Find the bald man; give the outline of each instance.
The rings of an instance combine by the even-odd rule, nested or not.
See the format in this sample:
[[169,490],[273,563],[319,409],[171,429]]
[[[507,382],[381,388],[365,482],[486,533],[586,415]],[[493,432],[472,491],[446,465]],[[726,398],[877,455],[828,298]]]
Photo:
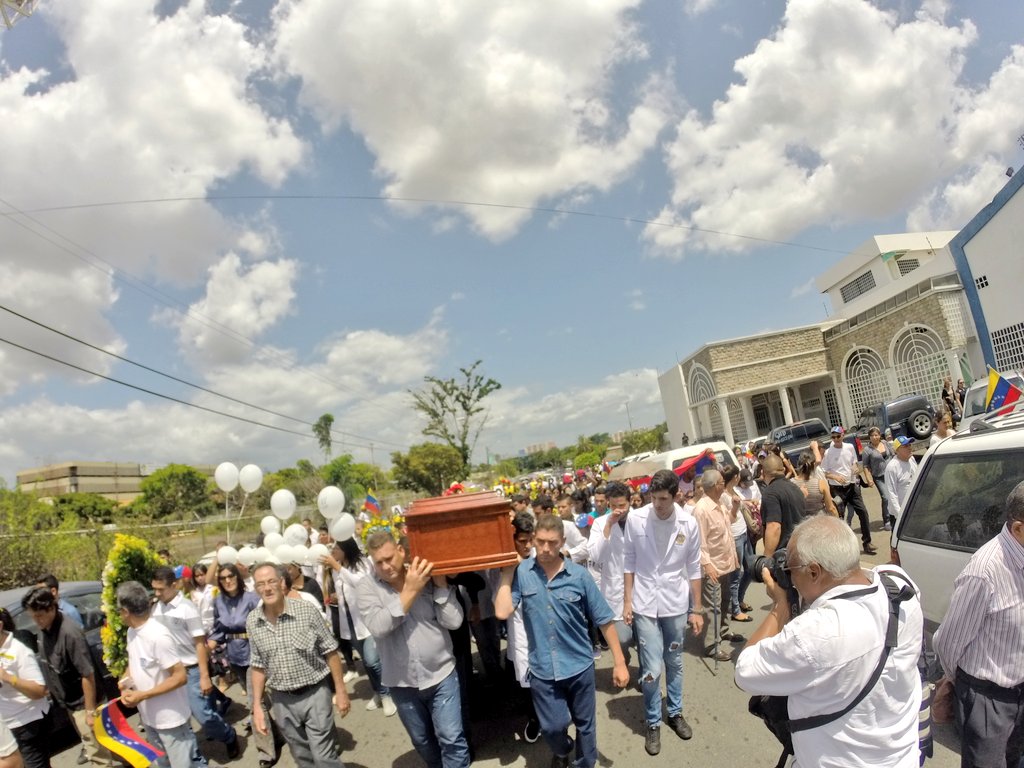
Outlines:
[[762,462],[763,477],[767,485],[762,494],[761,512],[765,527],[764,542],[765,555],[770,556],[778,549],[786,547],[793,530],[804,518],[804,496],[800,488],[785,477],[786,469],[783,460],[775,454],[769,454]]

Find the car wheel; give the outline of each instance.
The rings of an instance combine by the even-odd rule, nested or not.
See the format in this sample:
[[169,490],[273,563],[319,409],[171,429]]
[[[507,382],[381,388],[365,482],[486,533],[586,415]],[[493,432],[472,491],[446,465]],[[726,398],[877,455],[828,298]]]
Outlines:
[[918,410],[911,414],[907,422],[908,433],[915,439],[920,440],[929,437],[932,431],[933,423],[931,416],[925,410]]

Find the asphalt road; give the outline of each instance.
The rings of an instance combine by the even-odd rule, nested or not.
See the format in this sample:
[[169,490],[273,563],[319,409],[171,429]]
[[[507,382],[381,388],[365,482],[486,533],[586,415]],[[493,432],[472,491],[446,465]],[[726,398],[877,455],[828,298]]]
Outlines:
[[[644,752],[642,696],[636,686],[635,661],[631,671],[631,687],[616,693],[611,682],[611,658],[607,652],[597,663],[599,765],[632,768],[635,764],[773,767],[781,751],[777,742],[760,721],[747,713],[748,696],[734,685],[732,663],[706,661],[699,655],[700,643],[690,639],[684,661],[684,714],[694,731],[693,740],[681,741],[666,727],[662,728],[662,752],[654,758]],[[386,718],[381,710],[367,712],[364,707],[371,690],[364,675],[349,688],[354,700],[351,715],[338,721],[343,748],[343,761],[352,768],[418,768],[423,765],[414,751],[397,716]],[[548,766],[551,755],[542,739],[531,745],[522,739],[523,720],[497,692],[482,690],[472,703],[472,738],[477,766]],[[951,726],[936,726],[935,757],[926,764],[934,768],[954,768],[959,765],[959,741]],[[887,537],[881,526],[878,494],[870,488],[864,495],[873,521],[874,541],[880,554],[864,560],[868,566],[888,560]],[[754,622],[736,626],[737,631],[749,635],[770,608],[762,585],[754,583],[748,592],[748,601],[755,607]],[[201,747],[212,763],[227,764],[223,745],[201,740]],[[256,748],[243,737],[244,754],[231,765],[257,767]],[[58,768],[76,767],[77,747],[53,759]],[[245,713],[238,705],[229,714],[240,732]],[[284,748],[278,767],[295,768],[289,750]],[[229,692],[238,701],[244,702],[240,689],[234,685]],[[734,659],[743,643],[733,643]]]

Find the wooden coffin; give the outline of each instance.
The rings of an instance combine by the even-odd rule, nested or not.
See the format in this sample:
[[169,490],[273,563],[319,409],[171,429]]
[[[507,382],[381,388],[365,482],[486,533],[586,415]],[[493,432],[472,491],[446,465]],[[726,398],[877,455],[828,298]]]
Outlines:
[[516,563],[518,559],[513,543],[513,531],[509,517],[511,506],[509,500],[491,491],[418,499],[406,510],[406,526],[411,554],[434,562],[433,574],[441,575],[502,567]]

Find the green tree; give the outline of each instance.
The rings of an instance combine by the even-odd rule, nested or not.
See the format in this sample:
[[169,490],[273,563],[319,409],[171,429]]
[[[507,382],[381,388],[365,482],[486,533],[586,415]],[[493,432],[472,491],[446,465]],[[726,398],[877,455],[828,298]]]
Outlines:
[[462,478],[465,464],[462,455],[458,449],[449,445],[433,443],[423,443],[411,447],[408,453],[395,452],[391,455],[393,467],[392,472],[396,485],[400,488],[423,492],[433,496],[438,495],[453,482]]
[[325,413],[319,417],[312,427],[312,430],[317,439],[321,450],[324,454],[326,461],[330,458],[332,450],[332,438],[331,431],[334,421],[333,415],[329,413]]
[[487,418],[482,402],[487,396],[501,388],[501,384],[492,378],[486,378],[476,370],[482,361],[478,360],[468,368],[460,368],[461,378],[440,379],[432,376],[423,377],[428,387],[420,391],[410,391],[414,401],[414,407],[427,418],[427,425],[423,431],[424,435],[438,438],[459,452],[461,459],[460,476],[468,472],[472,451]]
[[650,451],[658,452],[662,450],[665,436],[667,432],[667,424],[663,423],[649,429],[635,430],[626,434],[622,441],[623,454],[628,455]]
[[91,493],[69,493],[58,496],[53,499],[54,508],[62,520],[74,515],[79,520],[102,524],[109,524],[113,521],[118,504],[115,502],[100,495]]
[[595,451],[581,453],[576,455],[573,460],[573,469],[587,469],[601,462],[601,454]]
[[0,533],[4,534],[0,541],[0,588],[5,589],[26,586],[47,570],[47,565],[44,550],[44,537],[32,534],[55,526],[56,516],[52,507],[35,499],[29,494],[18,491],[0,490]]
[[159,519],[175,517],[181,519],[206,516],[214,511],[208,478],[193,467],[179,464],[171,464],[143,479],[141,485],[143,507],[152,518]]
[[347,500],[357,506],[362,503],[368,490],[376,487],[381,473],[376,466],[368,463],[354,462],[351,455],[345,454],[334,459],[320,468],[320,473],[325,485],[333,485],[339,487],[344,493]]

